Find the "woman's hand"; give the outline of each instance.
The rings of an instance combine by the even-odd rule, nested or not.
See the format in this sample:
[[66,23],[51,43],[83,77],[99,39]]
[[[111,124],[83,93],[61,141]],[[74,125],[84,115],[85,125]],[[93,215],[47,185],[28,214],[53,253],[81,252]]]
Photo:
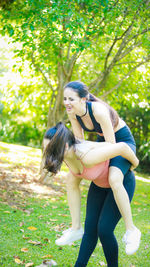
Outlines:
[[132,166],[131,164],[130,170],[134,170],[139,164],[139,161],[137,157],[136,156],[133,164],[132,162]]

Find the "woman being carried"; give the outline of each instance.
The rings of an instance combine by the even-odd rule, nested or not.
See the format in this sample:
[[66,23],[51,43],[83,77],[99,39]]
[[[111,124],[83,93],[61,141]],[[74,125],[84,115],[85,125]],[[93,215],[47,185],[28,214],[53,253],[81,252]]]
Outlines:
[[[121,216],[114,199],[113,194],[108,179],[108,173],[109,159],[120,155],[130,161],[134,168],[138,165],[138,160],[129,146],[122,142],[120,143],[113,144],[106,142],[96,143],[98,142],[84,141],[76,140],[73,134],[69,129],[65,127],[63,123],[59,123],[54,127],[49,129],[45,134],[43,142],[44,146],[45,168],[52,173],[56,173],[60,168],[63,161],[66,163],[70,171],[69,175],[76,179],[83,178],[93,180],[91,183],[88,194],[86,214],[85,227],[84,233],[77,262],[75,266],[86,266],[89,259],[97,243],[98,237],[100,238],[106,259],[109,267],[118,267],[118,245],[114,234],[114,230]],[[124,182],[124,186],[130,199],[132,199],[135,187],[135,178],[133,172],[129,171],[125,176]],[[139,245],[137,241],[137,250]]]

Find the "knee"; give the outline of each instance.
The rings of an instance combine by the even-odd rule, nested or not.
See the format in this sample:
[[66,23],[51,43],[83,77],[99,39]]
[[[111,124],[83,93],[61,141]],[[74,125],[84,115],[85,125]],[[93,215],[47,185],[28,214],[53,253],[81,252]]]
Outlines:
[[93,241],[91,240],[97,240],[98,238],[98,234],[97,227],[94,227],[90,224],[91,225],[85,224],[84,230],[84,234],[83,237],[87,240]]
[[122,172],[118,169],[118,171],[110,172],[109,175],[109,183],[113,191],[114,189],[115,191],[119,189],[123,184],[123,176]]
[[120,186],[121,188],[122,182],[116,177],[111,177],[109,180],[110,187],[111,187],[113,191],[115,191],[119,190]]
[[102,243],[106,240],[108,239],[109,241],[110,234],[110,230],[108,225],[106,228],[106,225],[102,223],[99,223],[98,228],[98,235],[100,239],[101,243]]
[[93,220],[92,218],[88,218],[87,220],[86,218],[85,225],[85,229],[84,227],[85,232],[85,236],[86,235],[93,237],[97,236],[98,232],[97,234],[97,225]]

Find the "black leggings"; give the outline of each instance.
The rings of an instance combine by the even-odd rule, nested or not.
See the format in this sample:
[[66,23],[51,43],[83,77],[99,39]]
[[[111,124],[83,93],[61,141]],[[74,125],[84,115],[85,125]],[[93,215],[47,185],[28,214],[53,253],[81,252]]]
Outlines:
[[[90,186],[87,199],[86,216],[84,233],[81,244],[79,253],[78,258],[76,262],[75,267],[83,267],[87,265],[88,261],[96,246],[99,237],[101,242],[106,259],[108,267],[118,267],[118,244],[114,234],[114,230],[117,224],[121,217],[121,215],[115,202],[111,188],[102,188],[97,186],[92,182]],[[128,194],[130,202],[133,196],[135,188],[135,177],[133,172],[129,171],[124,178],[124,186]]]

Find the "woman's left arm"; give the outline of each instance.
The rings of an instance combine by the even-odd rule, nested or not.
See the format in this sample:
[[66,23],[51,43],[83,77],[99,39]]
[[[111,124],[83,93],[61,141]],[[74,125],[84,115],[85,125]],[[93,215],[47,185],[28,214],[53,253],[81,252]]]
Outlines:
[[102,104],[98,102],[94,102],[94,105],[92,105],[93,113],[96,120],[100,125],[102,129],[103,134],[106,142],[115,143],[116,143],[114,131],[111,120],[108,108],[106,107]]

